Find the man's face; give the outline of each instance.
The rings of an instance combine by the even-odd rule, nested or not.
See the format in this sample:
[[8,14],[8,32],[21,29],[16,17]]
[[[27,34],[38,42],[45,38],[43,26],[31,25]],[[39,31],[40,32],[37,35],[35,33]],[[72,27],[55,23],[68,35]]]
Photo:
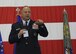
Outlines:
[[24,7],[22,10],[22,16],[23,20],[29,20],[30,19],[31,11],[29,7]]

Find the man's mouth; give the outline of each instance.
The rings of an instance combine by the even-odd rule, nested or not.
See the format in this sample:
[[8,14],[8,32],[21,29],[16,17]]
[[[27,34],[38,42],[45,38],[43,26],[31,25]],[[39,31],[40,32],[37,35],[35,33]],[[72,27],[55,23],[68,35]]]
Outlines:
[[25,16],[28,17],[29,17],[29,15]]

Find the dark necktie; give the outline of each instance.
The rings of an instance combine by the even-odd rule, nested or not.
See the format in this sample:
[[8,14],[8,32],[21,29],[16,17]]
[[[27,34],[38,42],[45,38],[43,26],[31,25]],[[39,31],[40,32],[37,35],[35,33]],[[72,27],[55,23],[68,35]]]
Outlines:
[[26,20],[24,26],[23,24],[23,29],[28,29],[28,25],[27,24],[28,22]]
[[25,22],[26,24],[26,28],[27,26],[27,21]]
[[28,31],[28,24],[27,26],[28,22],[26,20],[25,24],[26,22],[26,28]]

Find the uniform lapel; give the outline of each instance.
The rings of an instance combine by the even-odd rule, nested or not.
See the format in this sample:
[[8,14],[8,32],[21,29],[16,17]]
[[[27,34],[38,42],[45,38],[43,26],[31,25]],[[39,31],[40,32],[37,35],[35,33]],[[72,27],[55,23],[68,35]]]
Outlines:
[[31,25],[35,22],[31,20],[30,21],[28,26],[29,28],[33,26]]
[[23,28],[23,24],[22,19],[20,23],[19,21],[19,25],[22,29]]

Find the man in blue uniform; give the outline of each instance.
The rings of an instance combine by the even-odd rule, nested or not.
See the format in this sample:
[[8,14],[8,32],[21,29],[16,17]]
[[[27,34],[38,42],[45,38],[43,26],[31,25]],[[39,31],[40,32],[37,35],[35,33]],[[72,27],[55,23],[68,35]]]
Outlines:
[[37,21],[34,21],[30,19],[31,13],[30,7],[26,6],[24,7],[23,8],[21,12],[21,18],[22,16],[21,20],[22,18],[21,22],[17,22],[12,25],[11,30],[9,37],[9,43],[11,44],[16,43],[16,54],[41,54],[40,45],[39,47],[38,38],[38,34],[39,34],[44,37],[47,37],[48,33],[48,32],[42,20],[38,19]]

